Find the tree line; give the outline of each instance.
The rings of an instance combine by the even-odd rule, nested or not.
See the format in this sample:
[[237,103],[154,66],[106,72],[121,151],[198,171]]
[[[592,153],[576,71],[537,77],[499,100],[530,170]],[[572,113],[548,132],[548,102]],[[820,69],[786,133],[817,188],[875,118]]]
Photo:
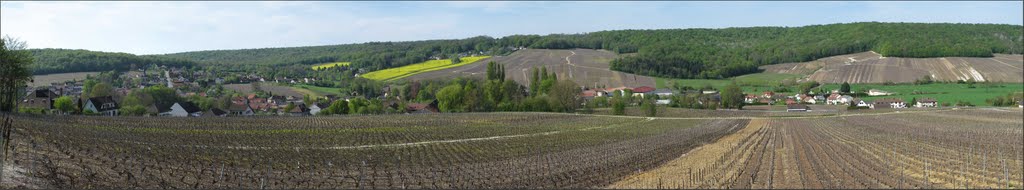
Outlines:
[[[645,75],[676,78],[725,78],[759,71],[757,66],[780,63],[808,61],[825,57],[871,50],[889,57],[929,57],[952,56],[985,57],[997,53],[1021,54],[1024,37],[1021,25],[929,23],[889,23],[865,22],[791,27],[757,27],[705,29],[614,30],[577,34],[515,35],[498,38],[483,36],[453,40],[433,40],[402,42],[373,42],[357,44],[300,47],[202,51],[134,57],[129,54],[110,54],[107,58],[76,55],[86,53],[65,50],[64,55],[38,53],[35,57],[45,63],[37,65],[37,72],[44,73],[75,70],[85,70],[94,66],[123,68],[125,62],[156,62],[185,64],[185,60],[220,69],[249,70],[266,69],[268,65],[287,69],[265,71],[272,73],[295,73],[307,70],[309,65],[341,61],[353,62],[350,67],[355,70],[371,71],[402,66],[432,59],[447,59],[470,54],[501,55],[509,53],[518,48],[563,49],[578,48],[603,49],[621,53],[637,53],[631,56],[624,56],[611,61],[611,69]],[[72,61],[76,59],[100,59],[104,61]],[[73,63],[70,67],[59,65]]]
[[150,65],[160,65],[180,67],[190,67],[195,66],[194,62],[186,60],[166,57],[162,56],[154,56],[146,55],[140,56],[127,53],[119,53],[103,52],[84,50],[60,49],[29,49],[28,52],[33,56],[35,61],[31,68],[34,74],[38,75],[43,74],[79,72],[87,72],[110,71],[114,70],[121,71],[125,71],[135,67],[140,68]]

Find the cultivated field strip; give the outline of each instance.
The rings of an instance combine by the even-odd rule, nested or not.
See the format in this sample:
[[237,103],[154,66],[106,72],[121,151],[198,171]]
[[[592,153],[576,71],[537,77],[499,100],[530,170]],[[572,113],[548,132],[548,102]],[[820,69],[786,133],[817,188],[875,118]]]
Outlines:
[[580,85],[614,87],[625,86],[629,87],[650,86],[655,86],[655,80],[650,77],[609,70],[609,62],[619,56],[612,52],[601,50],[582,49],[562,50],[534,49],[523,49],[506,56],[497,56],[482,60],[477,63],[459,67],[421,73],[407,77],[406,80],[423,80],[452,78],[461,76],[466,77],[482,78],[486,70],[486,63],[493,61],[506,67],[506,75],[511,79],[522,85],[529,85],[532,68],[546,68],[548,72],[555,73],[559,79],[569,79]]
[[873,52],[859,53],[822,58],[814,61],[761,66],[767,73],[787,73],[807,75],[807,79],[825,83],[880,83],[887,82],[908,83],[925,76],[929,76],[938,81],[950,81],[965,80],[1004,82],[1022,82],[1024,78],[1024,63],[1022,55],[1015,55],[997,54],[990,58],[958,57],[928,58],[904,58],[884,57]]
[[[20,171],[5,173],[4,182],[34,182],[30,187],[59,188],[350,188],[575,188],[602,187],[633,173],[657,167],[691,149],[747,126],[745,119],[724,119],[683,121],[537,113],[482,113],[478,114],[399,115],[377,116],[318,117],[186,118],[98,117],[53,117],[15,116],[11,156],[4,163]],[[244,146],[268,148],[250,149],[229,148]],[[359,146],[347,149],[329,149],[338,146]],[[407,146],[372,146],[403,144]]]
[[753,119],[747,128],[691,152],[656,169],[629,177],[609,187],[616,188],[814,188],[871,188],[973,188],[1018,189],[1024,186],[1024,150],[1024,116],[1019,110],[1009,111],[976,109],[880,115],[863,115],[793,119],[787,118]]

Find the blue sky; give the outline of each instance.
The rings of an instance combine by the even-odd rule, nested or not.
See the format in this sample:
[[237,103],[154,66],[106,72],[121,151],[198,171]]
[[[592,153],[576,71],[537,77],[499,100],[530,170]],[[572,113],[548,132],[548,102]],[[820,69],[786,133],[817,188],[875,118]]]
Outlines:
[[203,50],[306,46],[357,43],[373,41],[399,41],[464,38],[482,35],[497,37],[520,34],[580,33],[606,30],[629,29],[710,28],[761,26],[787,26],[874,21],[887,22],[931,22],[1024,24],[1024,6],[1021,1],[1009,2],[190,2],[6,2],[0,2],[0,34],[13,36],[28,42],[29,48],[63,48],[143,54],[156,54]]

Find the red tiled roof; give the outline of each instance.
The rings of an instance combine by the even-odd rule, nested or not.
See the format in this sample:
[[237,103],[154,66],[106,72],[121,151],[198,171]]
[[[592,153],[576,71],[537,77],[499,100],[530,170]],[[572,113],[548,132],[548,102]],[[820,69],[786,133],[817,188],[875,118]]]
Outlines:
[[642,86],[640,87],[634,88],[633,91],[635,93],[645,93],[650,92],[655,90],[655,88],[647,86]]

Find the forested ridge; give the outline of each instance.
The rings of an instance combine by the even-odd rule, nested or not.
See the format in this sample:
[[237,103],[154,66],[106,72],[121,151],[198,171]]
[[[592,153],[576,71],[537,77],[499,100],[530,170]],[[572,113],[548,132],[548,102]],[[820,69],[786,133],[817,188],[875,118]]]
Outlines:
[[757,66],[780,63],[808,61],[824,57],[872,50],[888,57],[942,57],[949,56],[986,57],[996,53],[1022,54],[1023,27],[1019,25],[987,24],[911,23],[888,23],[866,22],[858,23],[815,25],[796,27],[755,27],[712,29],[672,29],[603,31],[581,34],[516,35],[499,38],[483,36],[457,40],[434,40],[403,42],[375,42],[356,44],[301,47],[200,51],[158,55],[154,57],[166,57],[192,61],[203,64],[230,65],[236,69],[259,69],[268,66],[303,65],[341,61],[352,61],[351,67],[370,71],[402,66],[435,58],[446,58],[460,54],[477,54],[500,55],[508,53],[519,47],[547,49],[566,49],[575,48],[604,49],[620,53],[638,53],[633,56],[625,56],[612,61],[611,69],[645,75],[676,78],[722,78],[757,72]]
[[171,66],[193,66],[196,64],[192,61],[161,56],[153,56],[147,55],[141,56],[125,53],[117,53],[67,49],[30,49],[29,51],[35,59],[32,65],[33,73],[37,75],[42,74],[78,72],[89,72],[119,70],[123,71],[130,69],[133,64],[140,68],[147,65],[153,64]]

